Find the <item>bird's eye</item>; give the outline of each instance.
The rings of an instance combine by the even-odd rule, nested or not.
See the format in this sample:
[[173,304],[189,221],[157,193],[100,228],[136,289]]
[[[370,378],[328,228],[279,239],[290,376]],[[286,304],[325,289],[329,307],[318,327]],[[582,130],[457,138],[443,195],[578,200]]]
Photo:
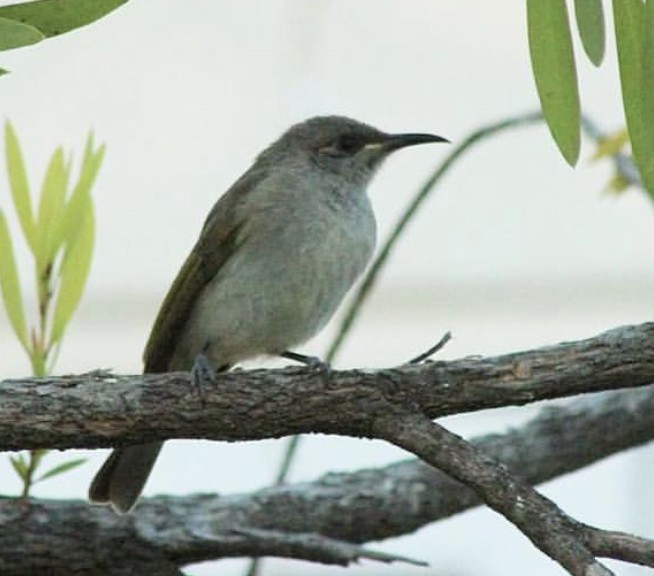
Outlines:
[[350,135],[342,135],[336,142],[334,146],[344,154],[348,155],[357,152],[360,147],[360,142],[354,137]]
[[320,153],[335,157],[345,157],[353,155],[361,148],[361,141],[354,136],[345,134],[347,135],[342,135],[327,145],[320,148]]

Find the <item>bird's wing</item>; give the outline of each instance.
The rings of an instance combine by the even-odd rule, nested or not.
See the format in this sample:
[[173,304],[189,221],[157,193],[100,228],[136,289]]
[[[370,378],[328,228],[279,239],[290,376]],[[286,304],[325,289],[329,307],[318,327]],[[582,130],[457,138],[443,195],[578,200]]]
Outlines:
[[261,170],[250,170],[239,179],[215,204],[206,221],[199,239],[184,263],[167,294],[152,328],[144,353],[144,373],[167,372],[170,359],[173,355],[178,338],[201,291],[241,246],[247,234],[245,228],[247,211],[241,208],[251,192],[265,176],[265,172]]

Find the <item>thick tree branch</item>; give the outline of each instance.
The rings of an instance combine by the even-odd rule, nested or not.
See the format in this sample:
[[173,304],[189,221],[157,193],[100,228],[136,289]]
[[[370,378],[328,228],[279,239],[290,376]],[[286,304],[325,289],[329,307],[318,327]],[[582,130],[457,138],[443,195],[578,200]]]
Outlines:
[[[574,575],[610,575],[594,557],[601,554],[651,565],[653,543],[625,534],[602,531],[572,519],[529,486],[528,464],[546,461],[550,442],[571,453],[581,443],[561,440],[577,419],[587,430],[574,438],[592,438],[593,452],[587,443],[572,461],[559,456],[540,476],[552,476],[614,451],[652,438],[651,411],[654,393],[651,387],[588,400],[578,418],[566,414],[565,425],[553,425],[555,408],[533,422],[511,441],[501,439],[499,465],[489,455],[498,450],[497,437],[483,439],[475,446],[439,427],[430,418],[453,412],[508,405],[618,387],[641,386],[654,381],[654,324],[617,329],[592,339],[487,359],[475,358],[372,372],[355,371],[328,373],[303,370],[240,372],[222,377],[202,397],[193,392],[184,373],[149,377],[115,377],[101,372],[79,377],[4,382],[0,387],[0,434],[7,447],[82,447],[177,437],[204,437],[229,440],[263,438],[308,431],[383,438],[405,448],[474,490],[481,499],[517,525],[538,546]],[[271,554],[343,564],[364,556],[386,561],[398,558],[365,551],[353,544],[407,532],[435,519],[434,509],[416,507],[416,473],[429,502],[435,498],[434,484],[450,495],[440,503],[450,513],[478,502],[468,490],[424,464],[402,463],[386,469],[328,478],[321,483],[270,489],[254,496],[223,498],[150,499],[134,517],[117,519],[110,513],[75,503],[6,501],[0,507],[0,556],[0,569],[13,574],[18,558],[5,559],[2,550],[52,549],[51,534],[57,534],[58,544],[43,563],[43,572],[56,573],[70,558],[58,557],[72,538],[78,545],[80,530],[96,536],[74,550],[73,564],[86,574],[91,561],[106,573],[121,574],[137,565],[141,571],[176,574],[180,565],[216,557]],[[520,446],[525,437],[538,444],[539,450]],[[359,516],[344,522],[344,508]],[[353,484],[376,477],[367,487]],[[593,426],[599,431],[600,442],[590,434]],[[513,463],[508,446],[518,447]],[[387,490],[397,480],[403,489]]]
[[99,372],[78,376],[3,381],[0,385],[0,450],[36,448],[91,448],[174,438],[203,438],[228,441],[261,439],[308,432],[373,437],[377,419],[396,413],[417,412],[432,418],[454,413],[512,405],[603,390],[646,385],[654,381],[654,323],[615,329],[590,339],[490,358],[473,358],[373,371],[356,370],[326,373],[294,368],[270,371],[237,371],[219,375],[214,386],[199,397],[193,390],[186,373],[125,377]]
[[[248,529],[304,534],[317,532],[330,539],[360,543],[410,533],[425,525],[479,505],[479,497],[468,488],[420,461],[409,460],[381,468],[342,474],[330,474],[315,482],[264,489],[252,494],[227,496],[205,495],[145,498],[130,517],[118,517],[108,509],[89,506],[86,502],[35,501],[27,505],[17,500],[0,500],[0,574],[70,574],[74,568],[88,575],[141,573],[176,574],[175,567],[209,559],[264,553],[256,539],[246,536]],[[629,390],[576,400],[562,406],[544,408],[530,423],[501,435],[490,435],[472,441],[472,445],[513,470],[519,470],[522,478],[532,484],[543,482],[654,438],[654,386],[637,390]],[[607,541],[603,532],[590,527],[583,540],[596,555],[652,565],[653,552],[651,544],[629,535]]]

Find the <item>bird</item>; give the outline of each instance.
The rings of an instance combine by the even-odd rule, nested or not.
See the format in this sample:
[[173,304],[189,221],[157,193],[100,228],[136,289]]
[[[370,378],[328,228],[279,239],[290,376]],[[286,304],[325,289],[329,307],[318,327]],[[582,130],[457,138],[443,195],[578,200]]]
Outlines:
[[[187,371],[207,364],[220,373],[244,360],[264,355],[280,356],[316,365],[316,359],[291,351],[315,335],[333,315],[342,299],[364,270],[373,253],[376,240],[376,222],[367,189],[374,174],[391,152],[410,146],[448,141],[440,136],[423,133],[392,134],[343,116],[317,116],[292,126],[258,156],[251,167],[217,200],[207,217],[197,241],[172,284],[157,315],[144,352],[144,373]],[[162,441],[114,448],[89,486],[89,498],[92,502],[110,504],[117,513],[126,514],[135,506],[162,446]]]

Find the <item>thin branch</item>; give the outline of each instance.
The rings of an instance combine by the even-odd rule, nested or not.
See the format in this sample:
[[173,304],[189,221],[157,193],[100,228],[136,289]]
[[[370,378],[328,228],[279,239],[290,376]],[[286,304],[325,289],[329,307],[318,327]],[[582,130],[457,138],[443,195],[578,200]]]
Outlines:
[[451,332],[447,331],[441,338],[437,343],[424,352],[415,357],[410,360],[407,364],[419,364],[429,359],[435,354],[444,348],[445,345],[450,341],[452,337]]
[[654,545],[653,541],[622,532],[602,530],[586,525],[579,525],[587,546],[597,556],[620,560],[654,568]]
[[245,536],[250,540],[249,544],[258,547],[257,556],[271,555],[306,560],[328,564],[334,564],[345,566],[363,559],[368,559],[384,563],[401,562],[418,566],[428,566],[426,562],[412,559],[407,557],[366,549],[358,545],[324,536],[316,533],[291,533],[274,530],[265,530],[253,528],[232,528],[233,533]]
[[393,415],[379,420],[375,428],[380,437],[415,454],[428,463],[470,487],[490,506],[519,528],[538,548],[560,564],[574,576],[609,576],[613,573],[598,562],[575,530],[576,524],[550,500],[539,493],[518,477],[510,473],[507,467],[493,460],[469,443],[420,414]]

